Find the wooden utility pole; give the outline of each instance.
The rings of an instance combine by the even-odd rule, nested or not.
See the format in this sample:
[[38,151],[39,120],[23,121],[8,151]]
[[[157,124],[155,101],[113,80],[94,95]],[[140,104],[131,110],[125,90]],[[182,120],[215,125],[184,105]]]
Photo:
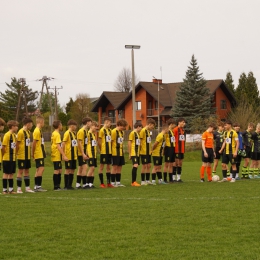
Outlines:
[[49,89],[54,89],[55,103],[55,120],[58,120],[58,106],[57,103],[58,105],[58,100],[57,95],[60,93],[56,90],[59,89],[63,89],[62,85],[60,88],[59,88],[55,86],[54,88],[50,88],[49,86]]
[[27,90],[28,90],[26,86],[25,87],[26,83],[26,79],[24,78],[20,78],[18,81],[21,85],[18,98],[18,102],[16,116],[16,121],[18,121],[20,108],[21,104],[21,99],[23,99],[24,103],[24,105],[26,117],[28,116],[27,102],[26,98]]

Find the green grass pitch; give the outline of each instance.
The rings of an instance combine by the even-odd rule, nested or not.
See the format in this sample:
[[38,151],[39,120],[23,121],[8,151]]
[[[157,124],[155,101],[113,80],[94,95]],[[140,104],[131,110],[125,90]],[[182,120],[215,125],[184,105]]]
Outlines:
[[[13,195],[0,195],[1,206],[0,211],[1,220],[0,239],[0,259],[147,259],[260,259],[259,239],[260,235],[260,209],[259,205],[260,193],[260,180],[254,180],[238,181],[234,183],[200,183],[199,174],[200,164],[200,151],[187,153],[183,166],[183,184],[175,184],[137,187],[131,187],[131,164],[127,164],[123,167],[122,182],[128,187],[122,188],[64,191],[54,192],[52,184],[52,164],[47,160],[43,180],[43,186],[48,192],[30,194],[26,193]],[[95,186],[99,186],[98,174],[96,169],[95,176]],[[31,184],[33,184],[34,162],[31,174]],[[140,182],[140,168],[137,175]],[[222,172],[219,165],[218,174]]]

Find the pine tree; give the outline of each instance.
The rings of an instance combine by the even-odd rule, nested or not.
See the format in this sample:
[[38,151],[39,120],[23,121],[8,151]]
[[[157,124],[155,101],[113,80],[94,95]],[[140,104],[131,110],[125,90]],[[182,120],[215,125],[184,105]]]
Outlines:
[[226,75],[225,83],[228,88],[233,95],[235,95],[235,87],[233,83],[234,82],[232,76],[231,72],[228,72]]
[[235,93],[238,104],[242,102],[247,102],[255,108],[259,107],[260,101],[258,87],[253,72],[249,72],[247,77],[244,72],[240,74],[239,83],[236,89]]
[[187,130],[191,130],[191,125],[193,120],[196,120],[196,118],[207,118],[213,115],[214,113],[213,103],[210,91],[206,86],[206,81],[203,77],[203,73],[199,73],[199,68],[196,59],[193,55],[185,77],[181,85],[179,90],[176,94],[176,99],[173,112],[173,117],[177,118],[182,116],[187,122]]
[[[11,79],[11,84],[6,83],[7,88],[4,92],[0,92],[0,101],[1,117],[3,117],[6,121],[10,120],[14,120],[16,116],[17,107],[21,85],[15,77]],[[38,97],[38,92],[36,91],[32,91],[32,89],[28,88],[28,85],[25,85],[25,88],[27,88],[26,94],[27,108],[29,113],[35,111],[36,109],[36,100]],[[18,118],[18,122],[22,119],[25,114],[25,109],[24,102],[21,102],[19,115]]]

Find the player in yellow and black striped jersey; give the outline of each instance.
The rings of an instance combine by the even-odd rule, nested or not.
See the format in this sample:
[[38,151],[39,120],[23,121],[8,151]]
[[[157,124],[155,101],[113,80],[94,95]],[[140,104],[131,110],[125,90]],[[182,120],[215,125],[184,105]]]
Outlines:
[[87,181],[86,179],[87,165],[87,158],[88,160],[87,154],[87,150],[88,136],[87,138],[88,131],[92,123],[92,119],[88,117],[86,117],[82,119],[82,126],[77,133],[78,153],[78,165],[79,163],[77,174],[76,188],[78,189],[82,188],[81,184],[81,180],[84,186],[85,185]]
[[[4,136],[3,138],[2,147],[2,151],[3,161],[2,159],[3,167],[3,194],[8,194],[6,193],[15,194],[17,193],[13,190],[13,175],[15,174],[16,168],[16,135],[18,128],[18,122],[13,120],[11,120],[7,122],[7,126],[9,130]],[[9,185],[9,193],[7,190],[7,182]]]
[[121,176],[122,166],[125,164],[123,146],[124,136],[124,132],[123,132],[128,124],[126,120],[124,119],[119,119],[116,124],[116,128],[113,129],[111,133],[112,155],[112,165],[111,184],[116,187],[124,187],[124,186],[121,182]]
[[94,180],[94,175],[95,167],[97,167],[97,148],[96,131],[98,127],[98,126],[97,122],[93,121],[92,122],[90,128],[88,132],[88,140],[87,147],[88,163],[89,169],[87,174],[87,178],[86,182],[83,187],[85,189],[94,188],[94,184],[93,186]]
[[68,125],[68,129],[64,134],[62,144],[62,148],[64,153],[68,159],[68,161],[65,161],[65,165],[64,184],[64,189],[74,189],[72,186],[74,176],[74,172],[76,168],[77,156],[78,149],[77,148],[77,139],[76,135],[77,123],[74,119],[70,119],[67,124]]
[[235,130],[232,129],[232,125],[231,121],[226,121],[225,124],[225,131],[223,135],[224,142],[223,143],[221,148],[219,152],[222,153],[223,150],[222,163],[222,171],[223,177],[222,182],[228,181],[227,180],[227,167],[229,162],[231,163],[232,167],[232,178],[231,182],[235,182],[236,172],[236,163],[238,148],[239,146],[238,135]]
[[26,117],[22,119],[23,126],[19,131],[18,130],[16,147],[18,164],[17,185],[17,193],[23,193],[21,188],[22,186],[22,178],[24,173],[24,180],[26,189],[24,190],[27,192],[34,192],[30,187],[30,181],[29,170],[31,167],[31,145],[30,140],[31,134],[30,130],[32,129],[33,123],[32,119],[28,117]]
[[173,168],[175,164],[175,137],[173,131],[173,130],[176,125],[175,121],[172,118],[167,121],[168,126],[168,130],[165,135],[165,150],[164,148],[165,162],[163,172],[164,182],[167,183],[167,173],[168,171],[169,178],[169,182],[173,182],[172,178],[173,172]]
[[[0,137],[0,171],[2,167],[2,144],[1,135]],[[2,132],[4,129],[4,125],[5,127],[6,123],[1,117],[0,119],[0,131]]]
[[62,131],[62,124],[60,120],[55,120],[52,125],[55,130],[53,132],[51,138],[51,159],[53,163],[54,169],[53,178],[54,190],[56,191],[60,191],[61,189],[60,185],[61,181],[62,167],[62,160],[67,161],[68,161],[68,159],[62,149],[61,144],[61,138],[60,131]]
[[146,125],[140,132],[141,145],[140,150],[140,155],[142,164],[141,175],[141,185],[153,184],[150,182],[150,178],[151,158],[151,130],[153,130],[156,124],[155,120],[151,118],[149,118],[146,123]]
[[161,131],[157,136],[155,142],[152,147],[152,154],[154,166],[152,172],[152,183],[155,184],[156,180],[156,173],[159,181],[159,184],[166,184],[162,179],[162,164],[164,151],[165,143],[165,135],[168,130],[168,125],[166,124],[165,123],[162,127]]
[[111,182],[111,168],[112,158],[111,137],[111,131],[110,127],[111,125],[111,121],[112,121],[110,117],[105,117],[104,120],[104,126],[99,130],[98,141],[98,145],[100,152],[100,164],[99,171],[100,185],[101,189],[106,187],[104,183],[103,176],[103,170],[105,165],[106,165],[106,169],[107,187],[112,187]]
[[140,158],[140,138],[139,134],[142,128],[143,127],[141,122],[136,122],[134,126],[134,130],[129,134],[128,145],[129,159],[132,160],[133,167],[132,170],[132,181],[131,186],[140,186],[140,184],[136,182],[137,174],[137,169],[139,164]]
[[42,133],[42,129],[44,125],[44,117],[42,116],[37,116],[36,121],[36,127],[33,133],[32,155],[32,156],[35,161],[36,165],[35,182],[34,191],[40,192],[43,191],[47,191],[41,187],[42,181],[42,177],[44,170],[44,159],[46,156],[44,140],[44,138]]

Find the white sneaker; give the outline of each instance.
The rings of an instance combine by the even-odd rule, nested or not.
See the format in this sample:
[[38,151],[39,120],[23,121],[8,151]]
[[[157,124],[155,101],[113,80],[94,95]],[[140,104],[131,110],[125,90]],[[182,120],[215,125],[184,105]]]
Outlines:
[[230,182],[232,182],[232,183],[236,181],[233,177]]
[[117,183],[116,186],[119,187],[126,187],[126,186],[120,183]]
[[222,180],[221,180],[217,182],[228,182],[227,178],[223,178]]
[[153,185],[151,181],[147,181],[145,182],[149,185]]
[[17,194],[22,194],[24,192],[21,190],[17,190]]
[[30,193],[35,193],[32,189],[28,188],[24,191]]
[[141,184],[143,186],[147,186],[148,184],[144,181],[142,181]]

